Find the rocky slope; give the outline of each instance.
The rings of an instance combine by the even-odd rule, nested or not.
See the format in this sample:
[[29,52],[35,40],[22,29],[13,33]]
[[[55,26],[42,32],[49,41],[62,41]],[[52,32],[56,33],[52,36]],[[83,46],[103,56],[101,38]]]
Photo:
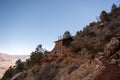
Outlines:
[[[86,54],[82,56],[71,52],[71,49],[68,50],[67,49],[67,47],[63,46],[61,47],[64,47],[65,51],[63,51],[63,53],[57,52],[59,53],[55,53],[54,51],[50,54],[46,55],[43,60],[42,64],[35,65],[31,68],[29,70],[18,73],[11,78],[11,80],[22,80],[20,79],[27,80],[119,80],[120,78],[120,55],[118,55],[120,52],[119,50],[116,51],[112,53],[112,51],[116,50],[120,44],[118,44],[120,41],[116,38],[112,38],[110,42],[107,43],[105,48],[104,51],[105,52],[98,52],[94,53],[96,55],[91,56],[91,54],[94,54],[88,51],[84,51],[85,53]],[[66,49],[67,51],[66,53]],[[109,58],[108,56],[109,54]]]

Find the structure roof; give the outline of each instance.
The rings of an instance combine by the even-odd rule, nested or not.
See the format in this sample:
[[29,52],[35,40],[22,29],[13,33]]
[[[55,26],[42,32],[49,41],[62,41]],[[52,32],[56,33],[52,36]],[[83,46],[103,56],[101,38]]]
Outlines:
[[68,39],[72,39],[74,37],[68,37],[70,38],[66,38],[60,39],[56,41],[55,42],[55,43],[61,41]]

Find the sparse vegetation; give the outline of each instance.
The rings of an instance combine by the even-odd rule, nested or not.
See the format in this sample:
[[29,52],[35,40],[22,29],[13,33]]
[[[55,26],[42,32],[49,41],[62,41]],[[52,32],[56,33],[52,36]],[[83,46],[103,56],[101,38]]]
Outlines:
[[100,18],[101,22],[106,23],[110,21],[109,19],[109,15],[106,11],[102,11],[100,15]]
[[79,52],[84,48],[85,48],[89,51],[103,51],[104,48],[106,43],[110,41],[111,38],[117,34],[120,34],[120,21],[119,23],[120,17],[120,7],[117,7],[114,3],[111,10],[111,12],[107,13],[106,11],[102,11],[100,17],[101,22],[100,20],[100,22],[96,22],[90,23],[90,25],[85,27],[83,30],[84,31],[78,31],[74,37],[74,39],[72,43],[72,48],[74,52]]
[[27,62],[22,62],[20,59],[16,61],[16,62],[15,66],[11,67],[11,65],[8,70],[7,70],[2,78],[2,80],[10,80],[11,77],[14,77],[12,76],[20,72],[27,70],[37,64],[43,63],[42,62],[43,56],[49,54],[47,53],[51,53],[46,50],[42,48],[42,45],[38,45],[35,50],[35,51],[31,53],[30,58],[25,61]]
[[24,68],[24,64],[20,59],[16,61],[16,65],[15,68],[16,66],[16,71],[19,72],[23,71]]
[[32,65],[39,64],[41,61],[43,54],[44,53],[38,52],[32,52],[30,56],[30,64]]

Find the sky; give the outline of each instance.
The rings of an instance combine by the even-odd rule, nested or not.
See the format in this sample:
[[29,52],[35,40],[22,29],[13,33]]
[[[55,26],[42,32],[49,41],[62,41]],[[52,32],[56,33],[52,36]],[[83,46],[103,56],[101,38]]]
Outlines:
[[42,47],[50,51],[51,50],[53,49],[55,44],[54,43],[58,38],[58,36],[63,35],[65,31],[70,31],[73,36],[74,36],[76,32],[82,30],[87,24],[88,26],[90,22],[97,21],[96,17],[100,17],[99,16],[102,10],[104,10],[108,12],[110,12],[112,4],[115,3],[113,4],[119,5],[120,0],[0,0],[0,53],[6,53],[12,55],[27,55],[34,51],[36,47],[38,44],[42,44]]

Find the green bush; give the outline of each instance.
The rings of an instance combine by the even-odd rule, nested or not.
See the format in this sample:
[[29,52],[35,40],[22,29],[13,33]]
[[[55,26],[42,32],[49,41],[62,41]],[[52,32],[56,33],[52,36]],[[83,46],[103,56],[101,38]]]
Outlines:
[[24,70],[24,64],[20,59],[16,61],[16,66],[15,70],[18,72],[20,72]]
[[100,18],[101,22],[109,22],[110,21],[108,13],[106,11],[102,11],[100,15]]
[[31,65],[40,64],[42,59],[43,53],[41,52],[32,52],[30,56],[30,63]]

